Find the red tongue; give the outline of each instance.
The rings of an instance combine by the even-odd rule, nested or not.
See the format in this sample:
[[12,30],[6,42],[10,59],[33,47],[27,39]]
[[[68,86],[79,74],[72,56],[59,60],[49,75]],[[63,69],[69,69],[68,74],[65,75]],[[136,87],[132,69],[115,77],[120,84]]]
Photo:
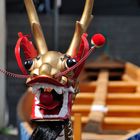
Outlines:
[[43,109],[51,110],[55,108],[60,105],[60,102],[54,100],[53,95],[51,93],[43,92],[45,93],[41,93],[40,96],[40,101],[39,106],[45,108]]
[[53,98],[52,94],[48,93],[42,93],[40,96],[40,103],[46,106],[51,105],[53,102]]

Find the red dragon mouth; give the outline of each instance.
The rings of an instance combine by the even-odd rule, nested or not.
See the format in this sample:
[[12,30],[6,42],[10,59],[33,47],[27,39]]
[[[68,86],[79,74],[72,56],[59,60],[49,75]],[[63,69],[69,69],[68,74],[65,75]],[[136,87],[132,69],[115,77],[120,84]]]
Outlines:
[[59,119],[63,120],[68,118],[70,115],[71,111],[72,93],[74,93],[74,88],[72,87],[67,87],[63,85],[54,79],[44,76],[38,76],[33,78],[29,81],[27,83],[31,88],[32,86],[32,91],[35,95],[34,103],[32,111],[32,119],[35,120],[44,120]]

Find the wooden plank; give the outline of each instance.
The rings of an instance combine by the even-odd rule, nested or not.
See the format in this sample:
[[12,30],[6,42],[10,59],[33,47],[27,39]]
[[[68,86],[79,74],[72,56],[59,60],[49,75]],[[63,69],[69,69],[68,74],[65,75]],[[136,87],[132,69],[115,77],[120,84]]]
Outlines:
[[[110,81],[112,82],[108,82],[108,90],[109,94],[111,92],[118,93],[116,92],[121,93],[125,92],[124,93],[136,92],[136,89],[139,84],[137,81],[136,83],[132,82],[133,83],[122,81]],[[84,82],[79,84],[80,91],[83,92],[95,92],[96,87],[97,85],[97,81],[95,82]],[[99,82],[98,83],[99,85]]]
[[[140,105],[140,94],[136,93],[111,93],[107,94],[107,99],[106,101],[108,105],[116,104],[121,105]],[[74,100],[74,105],[78,104],[91,105],[94,100],[95,97],[94,93],[86,92],[80,92],[76,97],[75,102]]]
[[[108,99],[140,99],[140,95],[136,93],[126,93],[128,94],[121,93],[117,94],[119,93],[108,93],[107,96]],[[95,98],[95,94],[94,93],[86,92],[79,92],[81,93],[77,94],[76,99],[77,100],[85,99],[88,100],[93,100]]]
[[[105,104],[106,100],[107,92],[108,76],[109,76],[108,73],[109,75],[108,71],[101,71],[99,74],[98,80],[97,83],[98,83],[95,94],[95,98],[93,104],[94,105],[103,105],[103,107],[106,103]],[[97,121],[101,122],[100,121],[103,119],[101,118],[96,117],[98,118],[95,117],[94,119],[95,114],[93,117],[93,112],[95,111],[91,112],[90,116],[89,117],[90,119],[95,121],[97,118]],[[103,113],[102,111],[101,113]],[[98,112],[97,113],[98,115]]]
[[[125,74],[125,75],[124,74],[122,78],[124,81],[131,82],[131,83],[134,83],[137,84],[137,87],[136,87],[136,92],[140,93],[140,86],[138,81],[140,81],[140,72],[137,70],[137,80],[134,79],[129,76],[128,74]],[[139,80],[138,80],[139,79]]]
[[115,69],[113,68],[120,69],[124,69],[124,63],[120,62],[116,62],[111,60],[112,61],[102,61],[104,60],[100,61],[92,62],[86,64],[85,67],[86,70],[89,69],[94,71],[96,69]]
[[122,77],[123,82],[124,81],[131,82],[136,82],[136,80],[135,80],[127,74],[124,74]]
[[81,92],[95,92],[96,86],[97,83],[95,82],[81,82],[80,84],[79,82],[79,87]]
[[139,71],[139,67],[131,63],[127,62],[125,65],[125,73],[131,77],[132,79],[137,80],[138,80],[137,70],[138,71]]
[[136,105],[140,105],[140,101],[139,103],[140,99],[140,95],[136,93],[127,93],[129,94],[125,93],[126,94],[122,93],[117,94],[119,93],[109,93],[107,99],[107,104],[110,105],[116,104],[117,106],[117,104],[120,105],[129,105],[133,106]]
[[136,92],[137,84],[136,83],[132,83],[119,81],[112,81],[114,82],[109,82],[108,86],[108,90],[109,94],[111,92],[117,93],[121,92],[122,93],[123,92],[128,93],[132,92]]
[[[88,122],[89,118],[87,117],[81,117],[81,122],[82,124],[86,124]],[[74,116],[72,116],[71,119],[73,122],[76,122]]]
[[[112,112],[112,111],[115,112],[140,112],[140,106],[133,106],[119,105],[107,105],[108,113],[109,111]],[[76,105],[72,107],[72,110],[75,112],[79,112],[77,111],[82,112],[87,112],[88,110],[88,113],[91,109],[91,106],[89,105]]]
[[74,113],[74,121],[73,126],[74,130],[73,134],[74,132],[74,140],[81,140],[81,134],[82,136],[81,132],[82,134],[81,129],[81,114],[76,113],[75,115]]
[[79,104],[86,104],[84,105],[88,104],[92,104],[92,103],[94,99],[94,93],[86,92],[79,92],[81,93],[77,94],[76,99],[75,97],[74,105]]
[[140,112],[140,106],[132,106],[118,105],[109,105],[107,106],[108,110],[108,111],[113,112],[111,111],[116,112]]
[[[96,107],[97,106],[104,106],[106,103],[107,91],[107,87],[109,75],[108,71],[102,70],[99,74],[97,82],[97,89],[96,87],[94,102],[93,100],[92,106]],[[101,131],[101,124],[103,120],[104,116],[104,112],[102,111],[98,111],[91,109],[90,113],[89,114],[89,121],[86,126],[85,129],[86,131],[90,130],[91,131],[99,131],[97,132]]]
[[[94,78],[93,79],[95,79],[95,77],[98,77],[99,71],[94,72],[96,71],[89,71],[91,72],[87,72],[83,73],[83,74],[80,78],[84,79],[88,79],[89,76],[89,80],[91,76],[91,80],[93,76]],[[113,71],[115,72],[111,72],[110,71],[109,76],[113,77],[112,76],[114,77],[115,76],[121,77],[123,73],[121,72]],[[94,81],[95,80],[93,80],[93,81]]]
[[[107,117],[111,116],[120,117],[139,117],[140,115],[140,106],[134,106],[118,105],[107,105],[107,108],[108,110],[106,114]],[[72,115],[75,113],[81,113],[83,117],[84,116],[88,116],[90,112],[91,108],[91,106],[89,105],[75,105],[74,107],[73,105],[72,111]]]
[[82,136],[82,140],[118,140],[122,137],[124,136],[122,135],[111,135],[107,134],[109,135],[105,134],[107,135],[103,134],[99,134],[87,133],[83,133]]
[[120,87],[128,85],[129,86],[137,86],[138,83],[131,83],[123,81],[111,81],[107,84],[111,87],[112,86],[120,86]]
[[120,124],[125,125],[129,124],[133,124],[140,125],[140,118],[135,118],[121,117],[107,117],[104,119],[104,123],[109,124],[114,124],[112,125]]
[[108,117],[113,117],[111,116],[120,117],[124,117],[131,118],[133,118],[131,117],[136,118],[140,116],[140,106],[132,106],[122,105],[124,106],[120,105],[108,105],[110,106],[106,106],[108,107],[108,111],[106,115]]
[[[130,118],[126,117],[105,117],[103,123],[107,125],[110,124],[111,125],[115,125],[119,124],[124,125],[138,125],[140,128],[140,118],[139,117],[135,118],[135,117]],[[82,123],[87,123],[89,120],[89,118],[87,117],[83,117],[81,118],[82,122],[81,120]],[[74,117],[72,117],[72,121],[74,121]]]
[[140,81],[140,66],[139,69],[137,72],[137,80]]
[[[103,130],[120,130],[124,131],[133,130],[140,128],[140,118],[129,118],[125,117],[127,118],[117,117],[106,117],[103,122],[102,125],[101,124]],[[85,126],[85,123],[86,125],[89,120],[88,117],[82,117],[82,126],[86,127]],[[72,120],[74,120],[73,118],[72,116]],[[89,130],[88,132],[90,132]]]
[[115,130],[126,131],[135,130],[139,128],[140,128],[140,125],[138,124],[114,124],[116,125],[108,124],[104,124],[103,122],[102,126],[103,130],[108,130],[117,131]]

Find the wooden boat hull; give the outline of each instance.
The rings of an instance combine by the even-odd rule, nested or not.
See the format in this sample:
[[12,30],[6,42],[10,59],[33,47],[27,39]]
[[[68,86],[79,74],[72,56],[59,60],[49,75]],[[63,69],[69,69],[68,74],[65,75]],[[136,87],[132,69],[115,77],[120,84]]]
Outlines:
[[31,94],[33,93],[25,93],[20,100],[18,104],[17,111],[17,119],[19,131],[19,134],[20,140],[29,140],[30,137],[33,131],[33,129],[30,123],[30,120],[31,108],[34,96],[34,95]]
[[[96,79],[88,81],[82,79],[82,82],[80,84],[80,94],[78,94],[74,104],[73,109],[72,117],[74,129],[74,140],[91,140],[96,139],[96,140],[100,139],[101,140],[105,139],[110,140],[125,140],[136,139],[140,138],[140,100],[140,90],[139,86],[140,74],[140,68],[132,64],[129,63],[125,64],[125,69],[121,79],[109,80],[109,81],[101,79],[106,79],[109,75],[105,72],[99,74],[101,81]],[[25,93],[20,100],[17,108],[18,124],[20,140],[29,140],[31,133],[32,135],[33,128],[30,122],[30,118],[31,110],[32,105],[34,96],[32,93]],[[95,102],[97,98],[100,100],[107,109],[107,112],[97,111],[91,111],[91,107],[94,103],[98,104],[100,102]],[[91,118],[92,115],[93,120],[96,130],[94,131],[79,132],[80,129],[76,129],[79,127],[83,127],[83,131]],[[77,125],[74,120],[78,120],[74,114],[81,113],[81,122],[77,121],[82,125]],[[75,135],[80,134],[82,138],[76,139]],[[95,132],[98,131],[99,132],[98,128],[102,129],[100,134]],[[101,125],[95,125],[96,120]],[[90,72],[90,76],[96,74]],[[97,97],[97,92],[99,96],[101,91],[102,95]],[[108,94],[104,93],[106,90]],[[85,74],[83,78],[86,78]]]

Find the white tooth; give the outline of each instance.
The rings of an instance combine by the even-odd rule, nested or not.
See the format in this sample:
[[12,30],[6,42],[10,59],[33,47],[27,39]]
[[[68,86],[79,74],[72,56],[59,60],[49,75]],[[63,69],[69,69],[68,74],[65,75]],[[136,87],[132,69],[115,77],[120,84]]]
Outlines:
[[39,89],[39,85],[35,85],[35,89]]
[[34,91],[35,91],[33,87],[32,92],[35,93]]
[[40,91],[38,90],[36,94],[36,96],[38,99],[39,100],[40,95]]
[[56,88],[56,87],[52,85],[47,85],[50,87],[55,90]]
[[55,88],[55,90],[58,94],[62,94],[62,88]]
[[35,95],[37,91],[37,89],[34,89],[33,92]]
[[57,92],[59,92],[59,88],[53,87],[53,89]]
[[40,90],[37,90],[36,93],[38,96],[40,94]]
[[63,93],[63,89],[62,91],[61,87],[58,93],[61,94]]
[[74,88],[73,87],[69,87],[68,91],[72,92],[73,94],[74,92]]
[[44,87],[47,88],[49,87],[48,84],[45,84]]
[[48,85],[44,83],[43,85],[45,89],[46,87],[47,89]]

